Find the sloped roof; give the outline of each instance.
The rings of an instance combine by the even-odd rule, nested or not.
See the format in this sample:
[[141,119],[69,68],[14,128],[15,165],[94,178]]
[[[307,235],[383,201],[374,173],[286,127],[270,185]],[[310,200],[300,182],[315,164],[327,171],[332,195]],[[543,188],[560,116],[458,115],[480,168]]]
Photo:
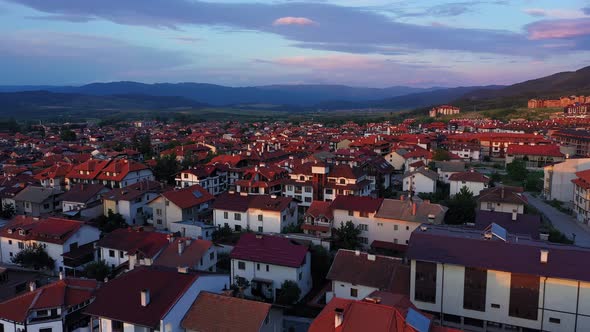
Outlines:
[[139,229],[135,229],[131,228],[117,229],[107,234],[97,242],[97,246],[105,248],[125,251],[131,253],[140,252],[147,257],[153,257],[163,249],[169,242],[167,235],[163,233],[157,232],[144,231]]
[[267,235],[259,235],[251,233],[247,233],[242,235],[229,256],[233,259],[237,259],[277,265],[291,267],[298,267],[303,264],[308,251],[308,247],[299,244],[289,239],[283,237]]
[[209,201],[211,201],[215,198],[208,191],[199,185],[194,185],[189,187],[167,191],[162,194],[164,197],[182,209],[196,206]]
[[333,210],[348,210],[364,212],[372,213],[377,212],[383,201],[383,198],[377,198],[361,196],[356,196],[338,195],[331,205]]

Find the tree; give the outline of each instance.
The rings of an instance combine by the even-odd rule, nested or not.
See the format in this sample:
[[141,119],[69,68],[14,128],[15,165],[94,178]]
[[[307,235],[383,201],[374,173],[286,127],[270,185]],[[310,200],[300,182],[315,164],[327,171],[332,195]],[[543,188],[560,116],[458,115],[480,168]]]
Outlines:
[[61,140],[66,141],[75,141],[76,139],[76,133],[71,130],[67,129],[62,131],[60,136]]
[[491,174],[490,179],[490,186],[492,186],[496,183],[500,182],[501,180],[502,179],[500,174],[496,171],[495,171]]
[[295,281],[287,280],[282,283],[280,290],[281,291],[277,290],[277,294],[276,301],[279,304],[286,305],[290,305],[294,304],[298,301],[301,294],[301,290]]
[[15,214],[16,216],[16,211],[14,205],[9,203],[5,203],[2,207],[0,214],[0,217],[4,219],[11,219]]
[[45,268],[49,270],[53,269],[55,265],[55,260],[49,256],[43,247],[35,245],[36,246],[28,246],[24,249],[19,252],[11,259],[13,263],[29,268],[40,269]]
[[441,149],[436,149],[433,155],[433,160],[438,161],[446,161],[450,160],[450,154],[447,150]]
[[357,227],[356,227],[352,221],[347,221],[345,225],[342,221],[340,227],[336,229],[334,234],[336,239],[335,244],[336,248],[354,250],[360,246],[359,235],[361,234],[361,230]]
[[175,177],[179,170],[179,165],[174,154],[168,155],[158,159],[155,167],[154,168],[154,174],[156,178],[160,181],[164,181],[171,185],[175,185]]
[[121,214],[117,213],[113,213],[113,212],[110,208],[107,215],[98,217],[96,221],[97,221],[98,227],[102,232],[109,233],[119,228],[127,228],[128,226],[124,218]]
[[468,223],[473,223],[475,220],[477,202],[474,197],[473,194],[467,187],[463,186],[459,192],[454,197],[447,201],[447,207],[449,208],[445,216],[445,224],[454,224],[458,225]]
[[303,231],[301,228],[301,224],[297,223],[295,224],[290,224],[284,227],[283,228],[282,232],[285,233],[303,233]]
[[313,284],[318,285],[323,284],[331,266],[333,260],[331,254],[323,246],[319,245],[314,245],[310,248],[311,256],[311,273],[313,281]]
[[506,168],[507,173],[509,178],[515,181],[522,181],[527,177],[528,171],[524,162],[520,160],[514,160],[514,161],[507,165]]
[[102,281],[110,275],[111,271],[110,266],[103,260],[92,262],[84,266],[84,272],[87,278],[91,278],[100,281]]
[[213,232],[212,236],[213,240],[217,241],[221,239],[225,239],[232,236],[233,232],[230,226],[226,224],[222,227],[219,228]]

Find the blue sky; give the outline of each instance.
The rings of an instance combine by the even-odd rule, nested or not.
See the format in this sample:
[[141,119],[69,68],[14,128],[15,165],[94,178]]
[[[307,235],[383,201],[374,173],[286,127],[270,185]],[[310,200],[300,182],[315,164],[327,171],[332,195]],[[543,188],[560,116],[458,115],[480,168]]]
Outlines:
[[204,82],[234,86],[305,83],[381,87],[400,85],[420,86],[446,86],[508,84],[590,65],[590,0],[464,0],[450,1],[428,0],[220,0],[214,1],[172,0],[0,0],[0,85],[47,84],[55,85],[126,80],[146,82]]

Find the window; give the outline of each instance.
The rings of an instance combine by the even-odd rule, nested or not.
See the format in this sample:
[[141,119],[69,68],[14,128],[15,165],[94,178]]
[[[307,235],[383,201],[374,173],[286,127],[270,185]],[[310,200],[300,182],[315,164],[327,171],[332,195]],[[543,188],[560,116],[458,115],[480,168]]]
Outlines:
[[394,231],[397,231],[398,229],[398,225],[394,225]]
[[263,233],[263,226],[259,226],[258,228],[258,232],[261,233]]
[[263,221],[263,215],[261,214],[259,214],[257,218],[258,218],[258,221]]
[[226,219],[228,219],[228,212],[224,212],[223,214],[223,218]]
[[235,231],[237,232],[241,232],[242,228],[241,225],[235,225]]
[[485,312],[487,280],[487,269],[466,267],[464,275],[464,291],[463,308],[472,310],[483,311]]
[[45,203],[43,207],[45,208],[43,209],[49,209],[50,205],[51,204],[47,203],[46,204]]
[[312,201],[312,198],[310,197],[305,197],[304,200],[304,202],[309,203],[313,202]]
[[409,226],[406,226],[406,230],[408,231],[410,229]]
[[42,328],[38,330],[40,331],[38,332],[52,332],[52,328]]
[[109,257],[115,257],[115,251],[113,250],[109,250]]
[[260,268],[260,263],[255,264],[257,265],[257,269],[259,272]]
[[8,244],[11,245],[12,245],[12,240],[8,240]]
[[539,290],[539,285],[540,281],[538,276],[518,274],[513,273],[511,276],[509,304],[509,316],[533,320],[537,320],[538,314]]
[[339,182],[341,184],[346,184],[346,180],[344,179],[340,179]]
[[350,296],[356,298],[358,295],[358,289],[354,288],[351,288],[350,291]]
[[359,242],[363,244],[368,244],[368,238],[364,237],[359,237]]
[[551,317],[549,319],[550,324],[551,323],[560,324],[560,319]]
[[114,331],[122,331],[123,329],[123,322],[112,320],[111,323],[111,329]]
[[241,270],[245,270],[245,262],[239,261],[238,264],[238,269]]
[[305,189],[306,194],[307,193],[311,193],[312,191],[312,187],[310,187],[306,186]]
[[184,173],[183,176],[185,179],[188,178],[188,174],[186,173]]
[[350,210],[349,209],[348,214],[349,216],[353,216],[354,215],[354,211]]
[[333,193],[333,189],[326,189],[325,192],[327,195],[332,195]]
[[162,209],[156,209],[156,214],[157,216],[161,216],[162,214]]
[[212,260],[214,260],[215,256],[215,252],[211,252],[209,255],[209,259]]
[[241,214],[239,213],[234,213],[234,220],[241,220]]
[[20,249],[24,249],[24,243],[22,242],[18,242],[18,248]]
[[267,263],[266,268],[266,272],[269,272],[270,268],[270,267]]
[[491,306],[492,308],[499,309],[501,306],[498,304],[492,303]]
[[359,224],[358,228],[362,231],[368,231],[368,225],[366,224]]
[[302,272],[299,272],[298,279],[298,280],[302,280]]
[[369,213],[365,211],[361,211],[360,213],[359,211],[359,216],[364,218],[368,218],[369,217]]
[[123,251],[119,251],[119,256],[120,258],[124,258],[124,252]]
[[4,332],[4,327],[3,323],[0,323],[0,332]]
[[436,303],[436,292],[437,270],[437,264],[435,263],[419,261],[416,261],[415,266],[416,266],[415,281],[415,295],[414,293],[415,300],[423,302]]

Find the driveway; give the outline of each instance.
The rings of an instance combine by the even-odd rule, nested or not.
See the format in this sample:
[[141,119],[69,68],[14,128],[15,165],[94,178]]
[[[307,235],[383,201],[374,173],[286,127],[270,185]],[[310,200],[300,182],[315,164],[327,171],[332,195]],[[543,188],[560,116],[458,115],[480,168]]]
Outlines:
[[547,219],[551,222],[553,226],[569,238],[572,239],[572,234],[576,234],[575,239],[575,244],[584,247],[590,247],[590,232],[585,228],[577,223],[577,221],[572,217],[557,210],[540,199],[534,197],[528,193],[525,193],[526,198],[528,199],[529,203],[546,216]]

